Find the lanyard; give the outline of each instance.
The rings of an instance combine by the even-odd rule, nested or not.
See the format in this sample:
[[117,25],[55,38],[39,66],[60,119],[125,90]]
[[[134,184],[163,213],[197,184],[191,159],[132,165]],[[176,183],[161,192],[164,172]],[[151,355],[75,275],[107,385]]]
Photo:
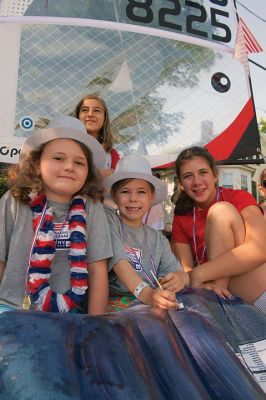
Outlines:
[[[125,240],[128,246],[134,255],[137,261],[140,266],[140,270],[144,276],[155,289],[157,287],[154,281],[150,279],[150,278],[147,274],[144,267],[141,262],[140,258],[137,254],[134,248],[129,243],[127,231],[125,226],[120,217],[120,221],[123,233],[124,240]],[[144,248],[149,255],[150,263],[152,268],[151,270],[156,277],[156,270],[154,262],[151,253],[149,252],[147,240],[147,233],[146,228],[143,224],[144,234]]]
[[[197,265],[200,265],[203,261],[205,255],[206,249],[206,245],[204,241],[204,245],[200,260],[199,259],[197,250],[196,231],[196,208],[194,204],[193,211],[193,242],[194,246],[195,254]],[[218,187],[216,193],[216,202],[218,202],[220,197],[221,189],[222,188]]]

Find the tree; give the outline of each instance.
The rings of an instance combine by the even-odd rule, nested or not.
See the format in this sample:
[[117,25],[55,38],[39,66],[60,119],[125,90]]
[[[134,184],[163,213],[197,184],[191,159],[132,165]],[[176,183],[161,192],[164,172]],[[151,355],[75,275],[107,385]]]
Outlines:
[[7,172],[8,164],[2,163],[0,163],[0,197],[8,190],[7,179]]
[[260,132],[266,134],[266,120],[261,117],[259,120],[259,128]]
[[[121,31],[98,29],[80,26],[28,26],[22,28],[20,77],[17,87],[17,103],[16,116],[18,121],[26,108],[29,115],[33,115],[37,124],[44,119],[48,121],[57,113],[73,115],[73,110],[79,99],[88,93],[97,93],[106,100],[111,115],[113,132],[118,149],[123,153],[135,151],[140,143],[149,146],[163,146],[173,137],[181,133],[183,115],[179,107],[178,88],[197,89],[202,71],[209,71],[220,56],[218,52],[203,46],[192,45],[185,42]],[[27,15],[42,15],[64,17],[76,17],[102,19],[115,22],[132,23],[127,12],[128,0],[72,0],[59,0],[55,2],[42,0],[34,0],[27,10]],[[145,2],[153,16],[153,22],[147,26],[158,27],[158,10],[166,5],[163,1],[152,1],[152,8]],[[187,14],[191,13],[190,8],[182,6],[178,23],[185,27]],[[210,37],[214,29],[209,18],[204,26],[205,33]],[[132,11],[135,16],[143,16],[143,7],[137,7],[142,2],[137,2]],[[195,22],[192,28],[202,30],[202,24]],[[21,137],[25,134],[17,126],[16,135]],[[127,84],[127,88],[119,88],[121,81]],[[169,104],[170,97],[175,99],[175,104]],[[174,22],[171,12],[168,17]],[[176,92],[170,96],[171,91]]]

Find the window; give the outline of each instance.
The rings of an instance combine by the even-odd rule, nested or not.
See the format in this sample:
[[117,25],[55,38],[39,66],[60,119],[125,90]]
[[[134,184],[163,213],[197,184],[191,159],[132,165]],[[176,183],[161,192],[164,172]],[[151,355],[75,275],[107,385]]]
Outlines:
[[245,175],[241,174],[241,189],[246,190],[244,191],[248,191],[248,179],[247,175]]
[[221,186],[226,187],[224,188],[229,188],[233,189],[233,174],[231,173],[227,173],[223,172],[221,178]]

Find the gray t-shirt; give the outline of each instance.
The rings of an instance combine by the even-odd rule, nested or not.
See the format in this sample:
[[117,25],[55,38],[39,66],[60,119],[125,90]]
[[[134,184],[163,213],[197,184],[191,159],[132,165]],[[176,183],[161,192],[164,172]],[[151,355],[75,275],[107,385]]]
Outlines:
[[[33,235],[32,222],[33,216],[30,207],[20,202],[16,202],[9,191],[0,199],[0,260],[6,264],[0,287],[0,302],[9,304],[18,308],[21,308],[24,295],[26,274]],[[113,255],[110,234],[109,226],[101,203],[88,198],[86,203],[87,223],[87,259],[88,263],[108,258]],[[68,233],[68,225],[65,220],[69,210],[69,204],[63,204],[49,201],[48,206],[53,208],[55,225],[62,223],[59,229],[59,236],[55,256],[52,263],[52,269],[49,283],[52,289],[59,293],[63,293],[70,288],[70,263],[68,259],[69,248],[64,248],[64,242]]]
[[165,276],[167,273],[180,270],[182,271],[181,265],[172,252],[168,240],[161,232],[157,231],[147,225],[136,228],[130,227],[122,223],[116,211],[112,207],[104,206],[104,207],[110,227],[110,229],[114,256],[108,260],[109,280],[109,286],[110,290],[116,293],[124,293],[129,294],[128,290],[118,278],[113,269],[114,265],[119,261],[124,259],[128,260],[137,273],[151,286],[157,286],[151,272],[153,262],[157,277]]

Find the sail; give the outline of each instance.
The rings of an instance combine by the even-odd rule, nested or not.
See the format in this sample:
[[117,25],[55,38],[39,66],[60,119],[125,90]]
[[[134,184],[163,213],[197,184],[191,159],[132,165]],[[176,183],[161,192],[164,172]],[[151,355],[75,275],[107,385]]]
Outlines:
[[22,142],[36,129],[45,127],[50,120],[59,114],[72,115],[79,100],[88,93],[96,93],[106,100],[110,113],[115,146],[121,155],[136,151],[148,157],[153,167],[170,165],[181,150],[192,145],[206,146],[218,161],[229,162],[242,157],[250,157],[260,152],[259,134],[250,87],[249,73],[235,54],[238,22],[233,0],[172,1],[148,0],[143,1],[123,0],[62,0],[52,1],[46,0],[4,1],[0,4],[0,48],[2,59],[0,70],[0,83],[2,88],[0,100],[0,162],[17,162]]

